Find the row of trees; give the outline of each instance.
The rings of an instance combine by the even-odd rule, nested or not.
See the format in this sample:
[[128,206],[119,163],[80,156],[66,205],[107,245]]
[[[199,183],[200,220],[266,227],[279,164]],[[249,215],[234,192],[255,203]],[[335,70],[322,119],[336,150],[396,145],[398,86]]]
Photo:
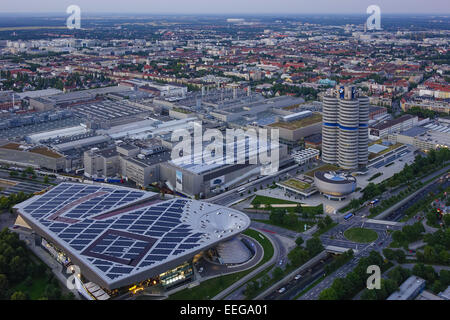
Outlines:
[[357,265],[352,272],[348,273],[345,278],[336,278],[331,286],[320,293],[319,300],[341,300],[350,299],[353,297],[366,286],[367,274],[367,268],[371,265],[376,265],[380,266],[382,270],[386,268],[382,256],[376,251],[371,251],[368,257],[362,257]]
[[300,240],[297,241],[297,245],[294,249],[289,252],[288,257],[292,265],[296,267],[300,266],[319,253],[324,249],[322,244],[319,238],[315,237],[306,241],[306,246],[298,245]]
[[[10,231],[5,227],[0,233],[0,299],[24,300],[30,298],[30,291],[35,279],[44,278],[45,287],[42,291],[42,295],[39,299],[51,299],[72,298],[72,295],[66,296],[63,295],[57,279],[55,279],[51,271],[42,263],[37,263],[32,260],[29,252],[24,242],[20,240],[17,234]],[[20,289],[16,289],[19,285]]]
[[422,233],[425,232],[425,228],[421,222],[416,222],[415,224],[411,225],[406,225],[401,229],[403,230],[397,230],[392,233],[392,237],[394,241],[403,246],[407,246],[408,244],[412,242],[417,241],[422,238]]
[[416,254],[418,262],[430,263],[434,263],[448,265],[450,264],[450,227],[446,227],[444,230],[440,229],[433,233],[429,233],[424,236],[424,240],[427,244],[424,248],[423,252],[417,252]]
[[379,184],[369,183],[365,189],[362,190],[363,194],[362,199],[365,201],[375,198],[387,190],[387,187],[392,188],[396,187],[402,184],[411,182],[419,177],[425,176],[441,166],[446,162],[450,160],[450,150],[445,148],[437,150],[430,150],[426,157],[419,155],[415,158],[415,160],[411,165],[405,164],[404,168],[399,172],[395,174],[390,178]]
[[381,281],[381,285],[380,289],[374,289],[370,290],[366,288],[362,294],[361,297],[362,300],[385,300],[388,296],[397,291],[399,287],[411,274],[410,270],[397,266],[392,270],[388,273],[388,277],[386,279],[382,278]]
[[8,196],[1,196],[0,199],[0,210],[7,210],[11,211],[13,206],[19,203],[24,201],[32,196],[31,194],[26,194],[22,192],[18,192],[20,193],[14,194],[14,193]]
[[382,250],[384,257],[389,260],[394,260],[401,264],[406,262],[406,255],[404,251],[400,249],[399,250],[395,250],[387,248],[386,248]]
[[285,275],[306,262],[319,253],[324,250],[320,239],[315,237],[307,240],[305,246],[302,246],[304,240],[300,237],[296,239],[297,247],[290,251],[288,257],[290,262],[286,265],[285,271],[279,267],[276,267],[272,272],[272,277],[268,274],[264,275],[260,280],[255,280],[248,283],[244,293],[247,299],[250,299],[257,295],[261,290],[261,289],[269,287],[272,284],[282,279]]
[[329,264],[326,265],[324,269],[325,273],[328,275],[330,274],[345,264],[353,258],[354,254],[353,250],[351,249],[339,255],[334,259],[334,261]]
[[414,266],[412,270],[412,274],[424,279],[427,281],[427,288],[431,290],[436,294],[446,289],[450,284],[450,271],[443,269],[439,272],[439,274],[435,271],[433,267],[429,265],[424,265],[423,263],[419,263]]

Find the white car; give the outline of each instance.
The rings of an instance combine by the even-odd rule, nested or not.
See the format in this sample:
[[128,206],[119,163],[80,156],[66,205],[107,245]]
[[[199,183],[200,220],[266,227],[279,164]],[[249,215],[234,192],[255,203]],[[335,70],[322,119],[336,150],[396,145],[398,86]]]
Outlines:
[[301,275],[299,274],[295,276],[294,279],[297,280],[301,278]]
[[286,291],[286,290],[284,287],[280,289],[279,288],[278,293],[282,294],[280,293],[282,293]]
[[198,271],[199,273],[203,272],[204,268],[202,267],[200,267]]

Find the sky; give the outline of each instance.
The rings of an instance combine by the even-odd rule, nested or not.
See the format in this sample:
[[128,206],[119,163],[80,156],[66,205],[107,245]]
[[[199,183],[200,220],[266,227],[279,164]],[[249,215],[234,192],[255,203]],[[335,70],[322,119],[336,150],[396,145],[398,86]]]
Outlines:
[[313,13],[340,14],[345,13],[366,14],[366,10],[369,5],[378,5],[383,13],[398,13],[415,14],[419,13],[446,14],[450,13],[450,0],[445,0],[1,0],[0,14],[16,12],[17,13],[44,13],[48,12],[65,14],[66,8],[70,5],[78,5],[84,13],[131,13],[154,14],[236,14],[306,14]]

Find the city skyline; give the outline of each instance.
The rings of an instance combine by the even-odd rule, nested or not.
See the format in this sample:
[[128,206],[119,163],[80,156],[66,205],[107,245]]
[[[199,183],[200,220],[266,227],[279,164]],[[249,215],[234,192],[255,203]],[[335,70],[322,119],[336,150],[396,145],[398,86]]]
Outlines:
[[4,4],[0,13],[53,13],[64,12],[69,5],[78,5],[83,12],[90,13],[161,14],[240,14],[244,15],[253,14],[356,14],[365,14],[366,8],[371,5],[378,5],[383,13],[398,14],[402,13],[415,14],[449,14],[448,7],[443,1],[432,0],[425,2],[417,0],[410,1],[402,0],[393,2],[384,0],[380,0],[375,2],[367,0],[350,0],[339,2],[328,0],[319,0],[313,3],[303,0],[281,0],[276,3],[266,0],[260,1],[252,0],[242,1],[234,0],[212,3],[206,0],[193,0],[189,2],[178,0],[171,0],[162,2],[133,0],[113,4],[109,1],[101,0],[93,2],[82,0],[77,1],[67,0],[58,1],[56,5],[54,0],[45,0],[37,2],[26,0],[21,0]]

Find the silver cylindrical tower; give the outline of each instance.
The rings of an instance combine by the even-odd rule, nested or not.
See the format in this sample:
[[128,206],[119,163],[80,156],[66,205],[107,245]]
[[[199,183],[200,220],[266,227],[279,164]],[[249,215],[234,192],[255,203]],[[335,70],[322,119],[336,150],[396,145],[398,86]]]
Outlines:
[[346,99],[339,99],[339,111],[338,122],[339,126],[338,149],[338,162],[339,166],[345,169],[353,169],[358,167],[358,141],[359,111],[358,113],[359,105],[359,101],[355,99],[348,100]]
[[338,138],[339,129],[338,126],[338,117],[339,109],[338,100],[335,94],[333,95],[324,96],[323,101],[323,106],[322,110],[323,115],[322,132],[322,161],[326,163],[335,164],[338,160],[337,156]]
[[369,98],[361,96],[359,99],[359,120],[358,151],[358,166],[362,167],[367,166],[368,162],[368,132],[369,110]]

